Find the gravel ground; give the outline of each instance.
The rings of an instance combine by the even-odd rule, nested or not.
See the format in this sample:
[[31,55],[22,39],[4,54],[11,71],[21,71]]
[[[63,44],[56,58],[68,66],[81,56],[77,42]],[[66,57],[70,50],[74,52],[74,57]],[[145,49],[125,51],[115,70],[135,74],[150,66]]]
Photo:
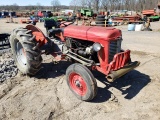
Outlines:
[[18,72],[18,70],[12,57],[12,54],[10,49],[8,50],[6,50],[0,51],[0,82],[4,82],[6,80],[16,76]]
[[[43,66],[37,75],[33,77],[23,76],[18,73],[15,77],[7,78],[4,82],[0,84],[0,119],[5,120],[21,120],[19,119],[28,120],[87,120],[154,120],[160,120],[160,76],[159,72],[160,68],[160,54],[159,56],[160,49],[159,44],[160,46],[160,32],[157,30],[160,29],[160,22],[151,23],[153,32],[127,32],[127,26],[118,26],[116,27],[122,30],[123,38],[122,48],[132,50],[131,57],[133,61],[137,60],[141,62],[140,66],[135,69],[124,76],[118,79],[114,83],[109,83],[106,81],[105,76],[97,72],[93,72],[98,84],[98,93],[95,99],[90,102],[84,102],[79,100],[72,94],[67,85],[65,79],[65,71],[70,63],[62,61],[58,64],[53,64],[51,56],[43,56]],[[12,58],[12,54],[10,52],[6,52],[0,56],[0,65],[4,64],[10,68],[6,68],[12,70],[16,73],[17,71],[16,67]],[[25,24],[12,24],[14,23],[5,24],[5,20],[0,19],[0,32],[6,32],[10,33],[13,29],[21,26],[25,26]],[[42,23],[38,23],[37,26],[45,30]],[[12,64],[13,66],[9,65]]]

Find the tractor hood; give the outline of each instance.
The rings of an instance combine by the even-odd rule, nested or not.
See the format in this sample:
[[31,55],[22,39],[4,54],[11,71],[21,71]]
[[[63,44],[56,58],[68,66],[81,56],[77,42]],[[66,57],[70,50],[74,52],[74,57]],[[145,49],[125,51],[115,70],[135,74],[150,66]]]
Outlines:
[[83,40],[96,41],[94,42],[98,41],[105,40],[105,41],[114,40],[118,38],[119,37],[121,37],[121,30],[115,28],[109,27],[105,27],[89,26],[77,26],[71,25],[67,27],[64,30],[64,37],[69,37]]

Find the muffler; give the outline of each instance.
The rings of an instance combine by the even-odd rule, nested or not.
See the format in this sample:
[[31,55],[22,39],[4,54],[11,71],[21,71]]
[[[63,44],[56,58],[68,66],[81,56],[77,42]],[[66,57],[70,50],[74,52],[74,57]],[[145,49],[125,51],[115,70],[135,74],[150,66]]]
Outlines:
[[112,72],[106,76],[107,80],[110,82],[112,82],[118,78],[119,78],[127,73],[132,70],[136,67],[139,66],[140,62],[138,61],[134,61],[136,62],[131,62],[131,63],[118,70],[114,71],[110,71]]

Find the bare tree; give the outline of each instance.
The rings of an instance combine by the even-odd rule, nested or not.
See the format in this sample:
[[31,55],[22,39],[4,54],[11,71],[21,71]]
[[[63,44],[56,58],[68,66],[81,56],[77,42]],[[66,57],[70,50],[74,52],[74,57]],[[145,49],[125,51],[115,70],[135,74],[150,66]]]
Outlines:
[[79,0],[81,8],[82,7],[83,8],[87,7],[86,3],[87,5],[87,0]]
[[101,0],[93,0],[93,9],[94,7],[97,13],[99,10]]
[[71,0],[70,5],[70,9],[73,9],[74,11],[78,10],[78,9],[80,5],[80,0]]
[[37,5],[36,5],[38,10],[42,10],[43,8],[43,7],[38,1]]
[[[82,8],[92,8],[94,10],[99,10],[100,7],[106,11],[107,10],[112,10],[110,11],[117,10],[125,10],[123,9],[132,10],[139,11],[139,12],[145,9],[152,9],[157,8],[158,1],[160,4],[160,0],[70,0],[70,9],[76,10]],[[60,4],[59,0],[52,0],[51,5],[53,6],[43,6],[39,3],[38,3],[35,5],[22,6],[18,6],[16,3],[12,5],[2,5],[0,6],[0,10],[16,11],[21,10],[21,11],[26,10],[37,10],[37,6],[38,8],[42,7],[45,9],[56,11],[57,9],[55,8],[69,9],[69,6],[60,6]]]
[[117,0],[109,0],[110,10],[112,11],[116,9],[118,2],[117,4]]
[[7,10],[11,11],[15,11],[19,10],[19,6],[15,3],[13,5],[7,6]]
[[86,6],[91,9],[92,5],[92,0],[86,0]]
[[53,8],[53,10],[54,12],[58,10],[58,8],[61,4],[59,0],[52,0],[51,3],[51,4]]
[[109,9],[109,0],[102,0],[101,3],[102,8],[106,11]]
[[136,11],[137,10],[136,1],[134,0],[130,0],[130,8],[128,9]]

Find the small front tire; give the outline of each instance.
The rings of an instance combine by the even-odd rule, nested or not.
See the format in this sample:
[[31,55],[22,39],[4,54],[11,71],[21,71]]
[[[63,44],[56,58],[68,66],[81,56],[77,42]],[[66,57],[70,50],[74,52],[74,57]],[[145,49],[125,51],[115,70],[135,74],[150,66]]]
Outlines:
[[77,64],[73,64],[68,67],[66,73],[67,83],[70,89],[75,96],[79,99],[85,101],[89,101],[91,100],[96,96],[97,92],[97,83],[93,75],[90,70],[86,67],[80,64],[76,63]]

